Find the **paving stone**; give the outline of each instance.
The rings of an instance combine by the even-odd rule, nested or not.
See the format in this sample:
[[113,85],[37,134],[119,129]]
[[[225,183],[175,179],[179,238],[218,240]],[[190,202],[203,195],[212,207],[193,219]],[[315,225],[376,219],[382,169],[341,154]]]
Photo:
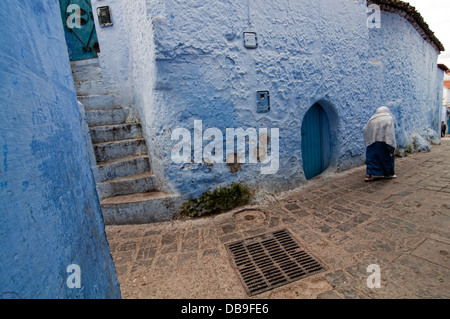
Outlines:
[[138,241],[127,241],[122,243],[121,243],[118,248],[118,251],[134,251],[136,249]]
[[307,216],[311,214],[305,210],[299,210],[291,212],[297,216],[297,217],[302,218]]
[[345,299],[367,299],[369,298],[360,292],[354,289],[345,289],[339,292],[344,296]]
[[116,265],[123,265],[131,262],[132,261],[133,253],[135,252],[131,251],[123,251],[125,252],[120,252],[113,258]]
[[164,255],[161,255],[157,260],[155,264],[155,266],[165,268],[165,267],[170,268],[174,267],[177,263],[177,256],[173,254],[168,254]]
[[302,202],[302,204],[303,206],[312,210],[313,210],[317,209],[319,205],[316,201],[308,200],[309,201]]
[[226,234],[233,233],[236,229],[236,227],[232,224],[228,224],[221,226],[222,231]]
[[357,223],[355,224],[360,224],[368,220],[371,216],[367,214],[361,213],[359,214],[353,218],[352,217],[351,221]]
[[207,249],[209,250],[204,250],[202,254],[203,257],[216,257],[214,258],[220,257],[220,251],[217,249]]
[[177,251],[177,246],[175,242],[174,244],[167,245],[169,244],[163,246],[160,251],[162,253],[160,254],[165,254],[176,253]]
[[375,233],[380,233],[384,231],[385,229],[382,225],[383,223],[379,220],[374,220],[376,221],[371,222],[364,226],[364,229],[370,232]]
[[199,243],[198,232],[199,231],[196,230],[185,233],[183,236],[182,243],[182,252],[190,251],[194,251],[198,249],[199,247]]
[[300,208],[297,204],[293,203],[285,205],[285,207],[288,211],[292,211],[300,209]]
[[385,208],[385,209],[390,207],[394,205],[396,203],[393,201],[383,201],[383,202],[376,204],[376,206],[381,208]]
[[139,250],[139,251],[136,258],[137,260],[146,259],[150,259],[154,258],[156,253],[157,249],[156,247],[144,247]]
[[320,210],[317,210],[313,211],[311,215],[319,218],[322,220],[326,219],[326,216],[325,216],[318,211]]
[[237,241],[243,238],[243,235],[239,233],[235,233],[220,237],[220,241],[223,243],[229,243],[227,242]]
[[345,289],[355,284],[355,279],[350,277],[343,272],[342,270],[339,270],[334,272],[326,274],[324,278],[332,287],[341,290]]
[[424,242],[413,251],[412,250],[411,255],[421,258],[430,262],[446,268],[450,270],[450,244],[440,241],[428,238]]
[[193,263],[197,261],[197,253],[195,252],[190,252],[186,253],[182,253],[179,258],[178,263],[178,264],[183,265],[181,264],[186,264]]
[[334,213],[334,210],[329,207],[323,207],[325,208],[321,208],[316,211],[318,213],[323,217],[321,218],[326,218],[333,213]]
[[175,234],[165,234],[167,235],[163,235],[162,240],[162,245],[164,246],[172,244],[176,241],[177,237],[177,235]]
[[393,282],[383,282],[383,280],[380,288],[371,288],[367,287],[367,283],[361,284],[356,288],[361,291],[365,295],[369,298],[378,299],[410,299],[414,297],[413,293],[412,293],[406,289],[404,289],[397,284]]
[[199,249],[203,250],[216,248],[219,242],[216,235],[217,235],[217,230],[212,228],[208,228],[200,230],[199,237],[202,239],[199,239],[200,243],[200,245]]
[[131,273],[133,273],[141,269],[149,269],[152,267],[153,259],[139,259],[141,260],[136,260],[131,270]]
[[304,223],[296,222],[298,223],[293,224],[289,226],[289,230],[290,228],[294,233],[299,234],[308,229],[309,228],[305,226]]
[[282,220],[278,217],[271,217],[269,222],[269,226],[267,227],[271,228],[278,227],[276,226],[280,225],[280,220]]
[[343,233],[338,231],[334,231],[328,235],[327,238],[337,245],[340,245],[345,242],[351,239],[352,238]]
[[347,232],[351,230],[355,227],[358,226],[358,223],[352,220],[351,220],[337,226],[336,228],[344,232]]
[[260,227],[260,228],[249,230],[244,232],[245,236],[248,237],[252,237],[264,234],[264,233],[268,232],[267,228],[265,227]]
[[335,220],[339,222],[343,222],[349,219],[350,217],[348,215],[341,212],[337,212],[333,213],[330,217]]
[[333,227],[339,225],[340,223],[340,222],[331,217],[328,217],[325,221],[325,223]]
[[144,232],[144,237],[149,236],[159,235],[163,232],[162,231],[161,229],[149,229]]
[[334,205],[332,208],[340,212],[350,215],[354,214],[355,212],[354,210],[344,207],[340,205]]
[[283,223],[288,225],[291,224],[295,223],[297,220],[294,218],[289,217],[287,218],[283,218],[282,221]]
[[149,237],[145,237],[143,238],[141,243],[141,247],[145,247],[149,246],[154,247],[158,246],[160,239],[160,238],[155,236],[151,236]]
[[345,250],[350,253],[355,254],[357,254],[363,252],[367,252],[367,247],[365,244],[358,242],[350,241],[348,241],[343,244],[344,250]]
[[322,224],[315,228],[320,232],[323,233],[328,233],[330,232],[332,228],[329,226],[325,224]]
[[333,291],[329,291],[319,294],[317,297],[317,299],[342,299],[342,298],[336,291],[332,290]]
[[424,188],[424,190],[431,191],[439,191],[443,188],[442,187],[434,186],[428,186]]
[[403,196],[408,196],[414,193],[412,192],[414,191],[406,191],[402,192],[396,195],[400,196],[405,197]]
[[357,203],[364,206],[369,207],[373,205],[374,203],[374,202],[366,200],[359,200],[355,202]]
[[392,241],[385,239],[376,239],[372,244],[372,248],[379,252],[390,253],[394,251],[396,247],[396,243],[393,241]]
[[132,230],[130,231],[120,232],[120,237],[123,238],[129,239],[132,238],[137,238],[141,237],[141,230]]
[[303,240],[310,244],[315,242],[321,239],[321,237],[317,234],[311,231],[306,230],[306,231],[301,232],[299,235]]
[[124,265],[116,265],[115,270],[116,268],[116,273],[118,277],[122,276],[126,274],[128,270],[128,265],[126,264],[122,264]]

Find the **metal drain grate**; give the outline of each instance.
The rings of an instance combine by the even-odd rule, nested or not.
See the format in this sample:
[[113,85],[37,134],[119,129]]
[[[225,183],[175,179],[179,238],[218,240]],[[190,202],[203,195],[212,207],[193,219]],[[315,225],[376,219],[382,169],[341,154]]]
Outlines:
[[286,229],[277,231],[226,245],[235,266],[243,284],[249,296],[257,295],[261,293],[306,277],[313,274],[323,271],[324,267],[314,258],[302,249]]

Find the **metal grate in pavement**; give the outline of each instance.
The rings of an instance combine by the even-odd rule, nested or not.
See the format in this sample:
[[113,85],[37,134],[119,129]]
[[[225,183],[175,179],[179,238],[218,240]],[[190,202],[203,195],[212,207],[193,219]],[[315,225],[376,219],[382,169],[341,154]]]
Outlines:
[[232,243],[225,245],[232,259],[232,261],[249,296],[256,295],[290,283],[322,271],[325,269],[319,262],[304,250],[300,246],[286,229],[283,229],[278,231],[250,238],[237,242]]

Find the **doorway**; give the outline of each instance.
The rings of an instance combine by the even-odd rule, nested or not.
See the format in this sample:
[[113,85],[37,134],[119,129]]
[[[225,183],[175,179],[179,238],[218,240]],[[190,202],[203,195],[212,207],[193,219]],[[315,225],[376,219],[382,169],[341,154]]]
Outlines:
[[330,129],[328,117],[325,111],[319,103],[315,103],[307,112],[304,117],[301,129],[301,148],[302,152],[303,168],[306,179],[311,179],[319,175],[327,169],[330,163]]
[[95,58],[100,50],[98,42],[91,2],[90,0],[59,0],[61,13],[70,60],[73,61]]

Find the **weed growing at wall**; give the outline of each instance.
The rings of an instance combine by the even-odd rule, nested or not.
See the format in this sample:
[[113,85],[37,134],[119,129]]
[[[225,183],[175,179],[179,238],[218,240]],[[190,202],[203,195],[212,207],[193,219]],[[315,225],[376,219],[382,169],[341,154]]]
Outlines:
[[246,185],[234,183],[227,187],[219,187],[213,190],[209,190],[198,198],[187,201],[183,206],[181,214],[182,216],[191,217],[191,218],[204,216],[218,214],[232,209],[239,206],[247,204],[250,201],[251,193],[249,189]]

